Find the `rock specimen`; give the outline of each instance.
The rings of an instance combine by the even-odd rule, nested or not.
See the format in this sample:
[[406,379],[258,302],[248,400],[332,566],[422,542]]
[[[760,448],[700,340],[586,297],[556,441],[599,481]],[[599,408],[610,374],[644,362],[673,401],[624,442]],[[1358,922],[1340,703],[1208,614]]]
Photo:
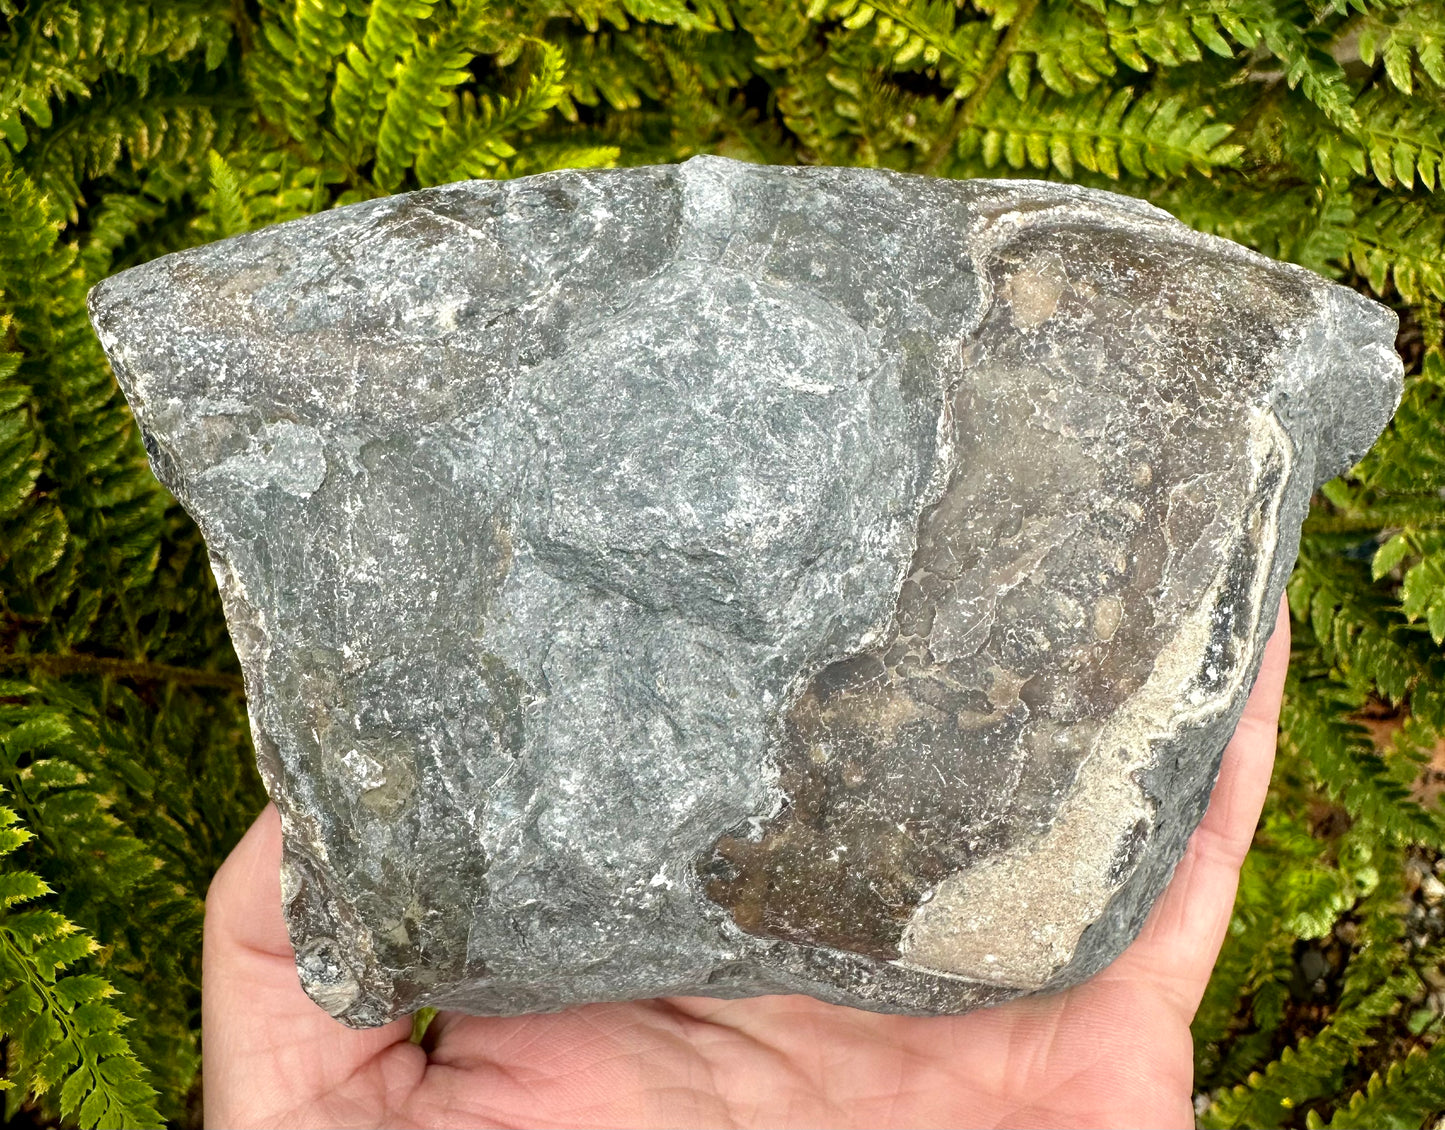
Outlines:
[[1135,934],[1194,828],[1259,663],[1313,486],[1355,462],[1387,422],[1401,390],[1392,313],[1346,289],[1186,228],[1146,203],[1038,182],[949,182],[857,169],[756,167],[702,156],[681,165],[458,184],[358,205],[161,259],[106,281],[91,296],[94,321],[145,436],[153,467],[203,528],[243,668],[260,766],[285,822],[283,892],[302,982],[316,1002],[349,1025],[372,1026],[425,1005],[503,1014],[654,995],[795,992],[878,1010],[948,1013],[1078,981],[1114,958]]

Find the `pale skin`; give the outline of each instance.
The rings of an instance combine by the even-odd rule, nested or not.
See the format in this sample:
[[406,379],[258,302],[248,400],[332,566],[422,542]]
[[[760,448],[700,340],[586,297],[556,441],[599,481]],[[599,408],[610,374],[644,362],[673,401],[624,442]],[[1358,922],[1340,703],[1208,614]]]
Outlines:
[[421,1046],[410,1043],[410,1020],[367,1031],[350,1031],[321,1011],[300,989],[282,916],[279,884],[280,824],[268,806],[217,874],[207,901],[204,959],[204,1085],[206,1124],[213,1127],[806,1127],[1193,1127],[1191,1024],[1227,927],[1239,874],[1269,785],[1290,628],[1283,604],[1258,680],[1224,760],[1208,811],[1141,934],[1119,959],[1091,980],[1061,994],[1025,999],[960,1017],[916,1018],[877,1015],[790,995],[731,1001],[679,998],[578,1008],[559,1014],[495,1019],[440,1013]]

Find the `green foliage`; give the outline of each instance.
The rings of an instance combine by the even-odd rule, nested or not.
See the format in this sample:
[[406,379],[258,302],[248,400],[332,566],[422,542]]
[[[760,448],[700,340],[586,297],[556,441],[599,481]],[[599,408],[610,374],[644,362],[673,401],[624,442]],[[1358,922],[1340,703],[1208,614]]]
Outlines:
[[1272,1127],[1282,1125],[1293,1109],[1305,1101],[1336,1094],[1342,1074],[1372,1042],[1370,1032],[1383,1019],[1395,1013],[1418,988],[1418,982],[1411,970],[1396,975],[1350,1007],[1342,1010],[1319,1031],[1285,1048],[1279,1057],[1218,1099],[1199,1122],[1205,1127]]
[[1408,1130],[1419,1125],[1419,1111],[1438,1110],[1441,1096],[1445,1091],[1445,1043],[1436,1042],[1428,1051],[1415,1047],[1402,1058],[1393,1061],[1385,1071],[1374,1073],[1365,1087],[1354,1094],[1346,1104],[1339,1105],[1327,1124],[1313,1111],[1309,1112],[1306,1125],[1312,1130],[1327,1126],[1333,1130]]
[[1139,97],[1131,88],[1101,89],[1080,97],[1061,97],[1037,86],[1021,103],[1001,88],[983,102],[958,141],[960,156],[979,161],[992,173],[1003,169],[1048,171],[1051,167],[1064,177],[1074,177],[1075,168],[1117,179],[1122,175],[1140,179],[1176,177],[1192,169],[1205,174],[1238,158],[1240,146],[1220,144],[1233,127],[1212,121],[1205,107],[1188,108],[1183,98],[1146,93]]
[[1416,68],[1438,87],[1445,87],[1445,7],[1435,0],[1367,11],[1359,31],[1357,45],[1361,61],[1368,66],[1382,65],[1390,83],[1406,95],[1414,93]]
[[[10,856],[34,837],[9,807],[0,806],[0,1023],[7,1036],[8,1087],[44,1094],[57,1091],[60,1115],[88,1126],[156,1125],[160,1118],[153,1104],[156,1095],[121,1029],[128,1019],[107,1001],[116,991],[105,978],[93,973],[70,972],[71,967],[94,954],[97,944],[60,913],[34,904],[52,889],[34,872],[10,867]],[[63,722],[52,720],[49,728],[32,719],[10,730],[9,740],[40,740],[63,733]]]
[[[0,814],[0,904],[8,1113],[92,1125],[193,1121],[201,900],[210,876],[260,804],[238,675],[199,534],[147,471],[144,450],[85,319],[85,291],[108,273],[170,251],[373,196],[464,178],[674,161],[705,150],[757,161],[857,164],[950,176],[1003,175],[1068,179],[1148,198],[1192,224],[1353,284],[1402,310],[1411,376],[1396,422],[1355,472],[1321,491],[1289,590],[1296,637],[1278,769],[1223,952],[1195,1025],[1202,1122],[1218,1126],[1420,1125],[1445,1113],[1440,914],[1425,881],[1445,847],[1436,783],[1445,747],[1445,461],[1445,4],[1434,0],[568,0],[0,0],[0,783],[13,807]],[[1303,954],[1328,971],[1308,982]]]

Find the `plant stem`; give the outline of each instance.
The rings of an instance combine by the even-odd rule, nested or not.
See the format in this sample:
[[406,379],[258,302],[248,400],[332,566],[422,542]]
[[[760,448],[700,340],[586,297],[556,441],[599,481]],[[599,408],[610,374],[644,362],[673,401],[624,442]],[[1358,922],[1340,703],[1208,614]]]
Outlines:
[[113,678],[144,682],[165,682],[183,685],[215,687],[240,692],[245,687],[240,676],[225,672],[204,670],[143,661],[136,661],[81,655],[59,655],[41,654],[23,655],[0,653],[0,668],[26,668],[57,676],[72,674],[96,674]]

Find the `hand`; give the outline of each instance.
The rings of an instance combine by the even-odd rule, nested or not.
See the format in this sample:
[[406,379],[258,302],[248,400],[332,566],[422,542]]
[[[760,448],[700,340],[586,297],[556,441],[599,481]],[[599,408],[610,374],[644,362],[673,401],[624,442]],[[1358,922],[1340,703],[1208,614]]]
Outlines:
[[443,1012],[435,1018],[421,1046],[410,1043],[410,1019],[369,1031],[349,1031],[311,1003],[299,986],[281,913],[279,816],[268,806],[222,867],[208,897],[205,935],[203,1029],[206,1124],[214,1127],[747,1126],[1193,1126],[1190,1024],[1228,925],[1238,877],[1269,783],[1288,648],[1288,618],[1283,603],[1262,671],[1225,758],[1208,812],[1138,939],[1116,962],[1086,983],[1057,995],[1025,999],[960,1017],[915,1018],[875,1015],[794,995],[731,1001],[685,998],[581,1007],[559,1014],[493,1020]]

